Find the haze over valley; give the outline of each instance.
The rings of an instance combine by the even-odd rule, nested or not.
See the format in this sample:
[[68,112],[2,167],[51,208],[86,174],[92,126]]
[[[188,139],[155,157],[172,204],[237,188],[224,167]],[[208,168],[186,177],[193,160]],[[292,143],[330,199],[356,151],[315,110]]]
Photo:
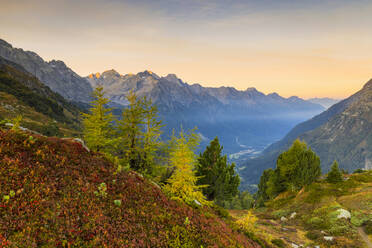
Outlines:
[[300,122],[308,119],[326,109],[319,104],[310,102],[294,96],[287,98],[282,97],[276,93],[265,94],[252,87],[242,91],[236,89],[232,87],[204,87],[199,84],[189,84],[184,82],[173,73],[163,77],[158,76],[155,72],[146,71],[135,74],[128,74],[122,75],[113,69],[99,73],[93,73],[85,77],[80,76],[67,66],[64,62],[59,60],[45,61],[35,53],[14,47],[4,40],[0,40],[0,56],[13,62],[18,63],[57,93],[74,102],[83,106],[89,103],[93,89],[98,86],[103,86],[107,96],[111,101],[118,115],[128,103],[126,98],[131,90],[139,97],[149,97],[158,108],[162,119],[166,125],[164,129],[164,136],[169,136],[173,130],[179,131],[181,126],[186,129],[198,128],[198,132],[202,138],[202,147],[206,146],[214,137],[218,136],[224,144],[224,152],[233,160],[239,160],[246,157],[255,156],[267,146],[283,137],[290,129]]

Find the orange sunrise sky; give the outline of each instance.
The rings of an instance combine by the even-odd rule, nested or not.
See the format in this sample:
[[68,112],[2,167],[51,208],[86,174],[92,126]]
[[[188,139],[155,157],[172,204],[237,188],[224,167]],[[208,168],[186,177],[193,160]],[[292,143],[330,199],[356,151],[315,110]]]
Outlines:
[[20,0],[14,1],[0,0],[0,37],[15,46],[36,52],[45,60],[57,59],[62,60],[71,68],[82,76],[110,69],[114,69],[122,74],[139,72],[148,69],[162,76],[173,72],[186,83],[199,83],[204,86],[232,86],[242,90],[252,86],[265,93],[276,92],[285,97],[296,95],[304,98],[317,97],[345,98],[360,89],[372,76],[372,1],[335,1],[245,0],[214,0],[162,0],[156,1],[144,0],[130,1],[110,0],[106,1],[92,0],[69,0],[65,1],[45,0]]

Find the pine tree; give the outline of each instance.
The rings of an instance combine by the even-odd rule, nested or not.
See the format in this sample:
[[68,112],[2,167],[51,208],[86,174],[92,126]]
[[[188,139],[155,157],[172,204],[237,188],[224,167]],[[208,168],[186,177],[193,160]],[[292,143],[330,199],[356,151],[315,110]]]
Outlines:
[[339,171],[339,166],[337,162],[338,161],[334,161],[331,167],[331,169],[326,178],[327,182],[332,183],[337,183],[342,181],[343,180],[343,176],[340,170]]
[[224,201],[230,201],[238,192],[238,187],[240,183],[240,179],[235,170],[235,165],[233,162],[230,166],[227,161],[227,156],[222,156],[222,151],[223,147],[220,146],[219,141],[217,136],[210,144],[206,149],[198,158],[198,163],[196,167],[196,174],[199,178],[197,184],[200,185],[209,185],[203,188],[203,192],[209,201],[215,200],[217,204],[222,205]]
[[254,200],[252,195],[247,191],[244,191],[239,193],[239,197],[241,200],[242,208],[245,209],[249,209],[253,207]]
[[318,156],[312,151],[310,147],[307,147],[307,144],[297,139],[292,145],[289,150],[283,153],[278,157],[277,164],[277,176],[275,184],[279,193],[285,190],[295,191],[298,190],[304,186],[310,184],[318,178],[321,174],[320,164],[320,160]]
[[129,164],[132,169],[140,172],[144,172],[144,165],[142,161],[143,141],[144,110],[141,102],[133,92],[129,92],[131,93],[126,97],[129,103],[128,107],[123,110],[122,115],[122,119],[118,123],[119,134],[117,143],[119,156],[124,158]]
[[173,137],[175,145],[170,153],[170,165],[174,167],[175,169],[171,177],[167,180],[167,184],[163,186],[164,191],[168,194],[173,198],[182,200],[189,204],[193,204],[195,200],[202,204],[208,204],[204,196],[201,191],[201,186],[196,186],[197,178],[193,170],[196,163],[196,156],[194,152],[199,142],[199,137],[193,132],[188,135],[181,131],[178,138]]
[[320,160],[318,156],[303,142],[299,140],[295,140],[292,146],[286,151],[279,155],[277,162],[277,166],[275,170],[270,169],[265,171],[261,177],[258,187],[257,200],[258,204],[261,205],[266,201],[275,197],[280,193],[286,191],[296,191],[302,188],[303,186],[308,185],[315,181],[321,175]]
[[119,121],[118,126],[119,132],[117,141],[118,153],[130,166],[134,170],[147,175],[152,175],[156,163],[158,158],[158,152],[160,149],[161,143],[160,138],[162,125],[160,120],[158,120],[158,111],[155,105],[152,104],[152,101],[146,98],[140,99],[132,92],[126,97],[129,103],[128,107],[123,110],[122,115],[122,119]]
[[243,209],[249,209],[253,207],[254,200],[251,194],[247,191],[242,191],[244,192],[240,192],[229,201],[225,201],[224,200],[222,208],[223,207],[227,209],[238,209],[236,210]]
[[91,103],[90,113],[83,113],[83,136],[85,141],[87,145],[92,151],[101,152],[106,152],[109,148],[111,141],[113,133],[113,128],[112,123],[114,119],[112,113],[111,114],[112,109],[104,106],[109,103],[108,99],[104,97],[103,87],[99,86],[94,90],[93,95],[94,99]]
[[160,137],[161,133],[161,129],[163,126],[161,120],[158,120],[158,111],[156,106],[152,104],[151,98],[149,101],[146,97],[143,99],[144,117],[144,128],[145,128],[143,136],[143,161],[145,169],[147,174],[153,174],[153,170],[158,159],[159,158],[158,153],[160,149],[161,145]]
[[265,170],[264,171],[260,178],[260,181],[258,185],[257,197],[258,203],[261,207],[262,203],[270,199],[271,197],[273,189],[269,188],[274,184],[271,182],[269,183],[270,179],[271,181],[273,180],[272,177],[274,173],[274,170],[270,168]]

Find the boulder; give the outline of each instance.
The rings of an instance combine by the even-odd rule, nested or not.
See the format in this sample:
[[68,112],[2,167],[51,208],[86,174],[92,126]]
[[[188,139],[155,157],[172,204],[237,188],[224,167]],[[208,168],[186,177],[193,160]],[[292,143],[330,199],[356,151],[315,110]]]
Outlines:
[[290,215],[290,219],[294,219],[296,217],[297,213],[295,212],[294,212]]
[[282,216],[280,220],[283,222],[286,222],[288,219],[286,217]]
[[349,219],[351,218],[351,213],[348,211],[344,209],[339,209],[337,210],[338,214],[337,218],[340,219],[342,218]]
[[324,236],[324,240],[329,241],[333,241],[334,239],[334,237],[330,236]]

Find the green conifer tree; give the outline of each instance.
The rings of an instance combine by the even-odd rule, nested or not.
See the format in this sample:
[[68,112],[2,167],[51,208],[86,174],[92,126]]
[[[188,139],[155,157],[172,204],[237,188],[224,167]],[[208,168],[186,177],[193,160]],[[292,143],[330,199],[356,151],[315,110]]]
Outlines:
[[91,103],[91,107],[88,113],[83,113],[83,136],[85,141],[87,145],[92,151],[101,152],[107,152],[111,143],[113,134],[113,128],[112,123],[114,119],[112,113],[112,109],[105,106],[109,103],[108,99],[104,97],[103,87],[99,86],[94,90],[93,95],[94,99]]
[[222,205],[224,201],[230,201],[238,192],[238,187],[240,183],[240,179],[238,175],[235,171],[235,164],[233,163],[230,165],[228,164],[226,155],[222,156],[222,151],[223,147],[219,143],[218,137],[216,137],[210,144],[206,149],[198,158],[198,163],[196,166],[196,174],[199,178],[197,184],[200,185],[209,185],[203,188],[203,192],[209,201],[215,200],[218,205]]
[[127,98],[129,103],[128,107],[123,110],[122,114],[122,118],[118,123],[119,134],[116,142],[118,149],[118,154],[129,164],[132,169],[144,174],[152,176],[154,172],[153,170],[158,158],[158,151],[160,150],[161,144],[160,138],[162,125],[160,120],[158,118],[158,111],[155,105],[153,105],[151,100],[146,98],[140,99],[131,91]]
[[272,186],[272,182],[270,185],[269,180],[271,179],[272,181],[272,177],[274,173],[274,170],[270,168],[271,169],[266,169],[261,176],[260,181],[258,185],[258,189],[257,194],[258,205],[261,206],[265,201],[269,200],[271,195],[272,195],[272,189],[270,189],[268,188]]
[[337,183],[342,181],[343,180],[343,176],[340,170],[339,171],[339,166],[337,162],[338,161],[334,161],[331,167],[331,169],[326,178],[327,182],[332,183]]
[[280,193],[286,191],[296,191],[302,188],[303,186],[308,185],[315,181],[321,175],[320,160],[318,156],[303,142],[299,140],[295,140],[291,147],[286,151],[279,155],[277,162],[277,166],[275,170],[270,169],[264,171],[258,186],[257,201],[258,205],[262,205],[266,201],[275,197]]
[[297,139],[292,145],[289,150],[283,153],[278,157],[277,164],[277,176],[275,184],[279,193],[285,190],[295,191],[298,190],[304,186],[310,184],[318,178],[321,174],[320,164],[320,160],[318,156],[312,151],[310,147],[307,147],[307,144]]
[[242,208],[245,209],[249,209],[253,207],[254,200],[252,195],[247,191],[244,191],[239,193],[239,197],[241,200]]
[[143,140],[143,161],[145,169],[147,174],[154,174],[154,168],[160,157],[158,156],[161,145],[160,137],[161,133],[161,129],[163,126],[161,120],[158,119],[158,111],[156,106],[152,104],[151,98],[149,101],[146,97],[143,99],[144,117],[144,127]]
[[142,101],[140,101],[134,93],[135,92],[131,92],[127,97],[129,104],[127,108],[123,109],[122,115],[122,119],[118,123],[119,134],[117,139],[118,149],[119,156],[124,158],[129,164],[131,169],[138,171],[142,173],[145,171],[144,164],[142,160],[143,142],[144,132],[143,134],[144,116],[144,110]]

